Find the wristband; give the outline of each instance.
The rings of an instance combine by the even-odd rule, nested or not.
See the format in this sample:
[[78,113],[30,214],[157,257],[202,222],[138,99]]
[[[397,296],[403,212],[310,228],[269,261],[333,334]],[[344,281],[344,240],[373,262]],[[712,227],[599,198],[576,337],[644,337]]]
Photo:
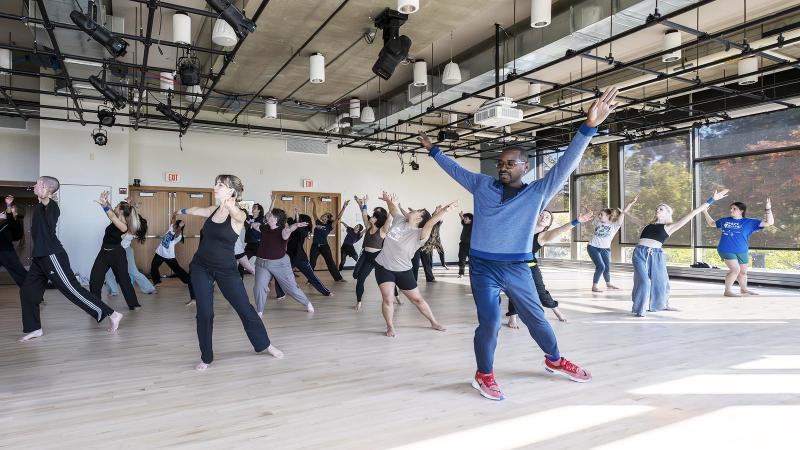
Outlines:
[[107,206],[102,206],[103,211],[107,213],[108,212],[112,209],[111,208]]
[[186,213],[186,208],[181,208],[180,213],[180,214],[185,215]]
[[573,227],[579,226],[580,222],[578,219],[574,219],[570,222]]
[[710,204],[709,205],[713,204],[716,200],[715,200],[712,195],[712,197],[708,197],[710,198],[704,203]]

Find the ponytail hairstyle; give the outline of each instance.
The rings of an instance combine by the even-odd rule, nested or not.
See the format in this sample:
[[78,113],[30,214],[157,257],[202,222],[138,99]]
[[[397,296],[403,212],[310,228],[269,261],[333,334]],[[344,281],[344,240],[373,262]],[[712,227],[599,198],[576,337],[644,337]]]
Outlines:
[[148,225],[147,220],[143,217],[139,215],[140,226],[135,235],[135,239],[140,243],[143,244],[145,243],[147,228],[148,230]]
[[745,203],[736,201],[738,202],[735,202],[731,203],[731,206],[736,206],[742,212],[742,216],[743,218],[746,217],[746,210],[747,208]]
[[127,233],[136,236],[137,239],[144,240],[144,233],[146,233],[146,224],[144,230],[142,230],[141,220],[137,208],[126,201],[121,201],[118,206],[124,218],[128,228]]
[[182,219],[177,219],[174,224],[176,228],[174,232],[177,237],[178,233],[180,233],[181,237],[181,241],[180,242],[185,244],[185,236],[183,236],[183,232],[186,224]]

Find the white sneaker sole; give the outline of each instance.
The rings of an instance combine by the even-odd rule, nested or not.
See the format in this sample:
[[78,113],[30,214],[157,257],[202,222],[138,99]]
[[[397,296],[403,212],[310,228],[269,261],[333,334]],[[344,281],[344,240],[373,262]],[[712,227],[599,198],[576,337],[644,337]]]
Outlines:
[[545,364],[544,366],[546,371],[552,374],[553,374],[565,377],[575,382],[582,383],[590,381],[592,379],[580,379],[563,372],[554,370],[550,368]]
[[504,397],[496,398],[498,397],[493,397],[483,391],[477,381],[473,379],[472,384],[471,382],[472,387],[479,391],[480,395],[484,397],[485,398],[496,401],[500,401],[504,399]]

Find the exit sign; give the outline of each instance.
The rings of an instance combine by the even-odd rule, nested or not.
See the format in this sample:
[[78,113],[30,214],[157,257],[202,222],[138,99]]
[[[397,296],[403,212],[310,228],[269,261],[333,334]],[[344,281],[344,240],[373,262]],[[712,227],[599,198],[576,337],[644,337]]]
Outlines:
[[180,181],[180,177],[179,173],[175,172],[167,172],[165,176],[165,181],[167,182],[171,182],[175,183]]
[[303,179],[303,188],[309,189],[314,188],[314,183],[313,179]]

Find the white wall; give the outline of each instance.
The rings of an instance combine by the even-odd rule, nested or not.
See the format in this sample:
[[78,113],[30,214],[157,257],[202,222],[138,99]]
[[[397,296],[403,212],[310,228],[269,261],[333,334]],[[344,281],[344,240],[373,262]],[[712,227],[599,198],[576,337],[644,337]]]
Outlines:
[[0,180],[9,181],[35,181],[39,173],[39,120],[27,120],[27,130],[18,130],[7,128],[0,128]]
[[[270,192],[274,190],[303,191],[301,179],[310,178],[315,182],[314,192],[340,192],[343,199],[350,199],[355,195],[369,194],[369,207],[383,203],[376,200],[383,189],[397,194],[403,206],[417,208],[426,207],[431,211],[439,204],[459,199],[462,210],[472,212],[472,200],[470,195],[440,169],[436,163],[427,156],[419,155],[420,171],[413,171],[407,166],[404,174],[400,173],[400,161],[395,153],[370,152],[360,149],[338,149],[330,143],[328,156],[291,153],[285,152],[285,141],[279,138],[250,137],[191,132],[183,138],[183,151],[180,150],[177,136],[173,133],[145,130],[131,133],[130,164],[130,182],[138,177],[143,185],[165,185],[164,177],[166,172],[179,172],[182,180],[174,185],[185,187],[212,187],[215,175],[226,173],[235,174],[242,179],[245,187],[244,198],[266,204]],[[442,240],[448,261],[456,261],[461,228],[457,213],[453,212],[444,222],[442,229]],[[352,204],[345,213],[344,220],[349,223],[360,223],[359,210]],[[479,171],[478,160],[463,158],[460,162],[473,171]]]

